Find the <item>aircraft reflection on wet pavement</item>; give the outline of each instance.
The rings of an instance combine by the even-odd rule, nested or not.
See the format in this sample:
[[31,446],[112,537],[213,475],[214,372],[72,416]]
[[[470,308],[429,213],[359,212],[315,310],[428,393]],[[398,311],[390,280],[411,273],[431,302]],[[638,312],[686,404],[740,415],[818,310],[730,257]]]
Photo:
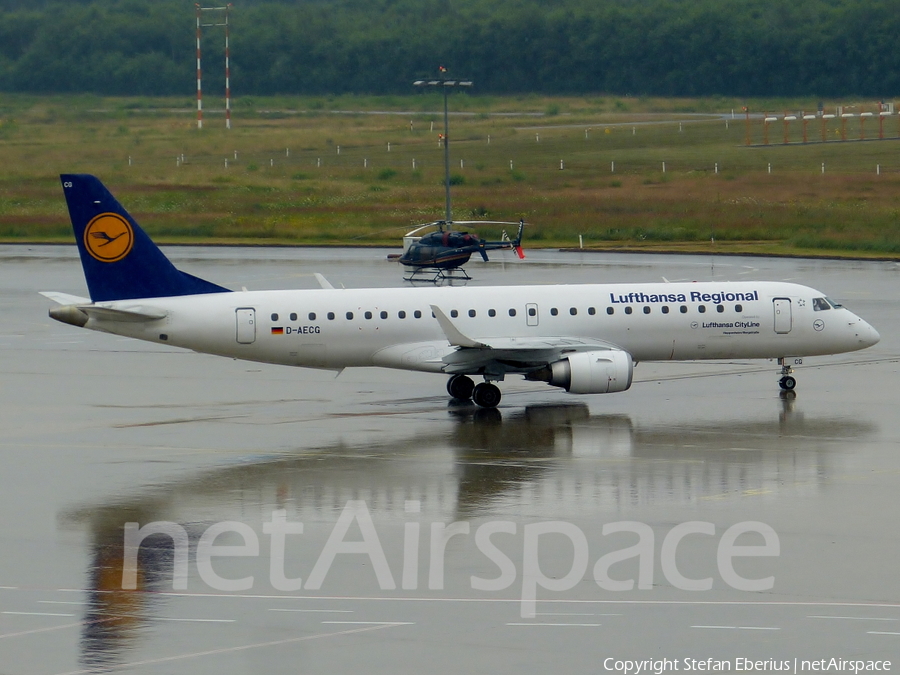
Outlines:
[[[262,456],[153,487],[136,488],[134,496],[79,508],[62,515],[65,523],[89,526],[93,539],[88,604],[82,624],[82,665],[88,669],[114,668],[139,642],[152,640],[151,625],[164,607],[179,601],[173,593],[173,538],[158,534],[144,540],[138,558],[137,591],[122,590],[124,550],[123,527],[125,522],[177,521],[187,530],[193,551],[204,529],[212,520],[249,522],[258,531],[268,509],[286,509],[290,520],[308,523],[307,532],[337,516],[348,500],[365,500],[375,522],[382,525],[423,517],[447,522],[535,513],[620,520],[632,509],[648,506],[676,507],[710,499],[729,499],[749,493],[777,500],[782,490],[815,489],[840,466],[849,441],[877,433],[876,425],[851,419],[808,417],[793,409],[795,401],[783,398],[781,410],[770,415],[688,423],[678,428],[666,423],[635,423],[628,415],[592,415],[586,405],[532,406],[512,414],[452,405],[447,412],[456,422],[447,433],[353,447],[341,444],[291,455]],[[413,499],[422,509],[411,517],[406,507]]]

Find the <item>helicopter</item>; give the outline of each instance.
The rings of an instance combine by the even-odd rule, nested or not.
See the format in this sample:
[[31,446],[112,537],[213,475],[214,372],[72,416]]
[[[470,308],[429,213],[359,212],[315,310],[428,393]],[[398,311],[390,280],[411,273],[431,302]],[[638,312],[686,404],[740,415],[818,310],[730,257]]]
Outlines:
[[[519,258],[525,259],[520,244],[525,220],[518,223],[493,221],[453,221],[451,211],[448,103],[448,91],[455,87],[471,87],[473,83],[467,80],[448,79],[447,68],[440,66],[439,77],[414,81],[414,86],[431,86],[441,89],[443,97],[444,132],[439,136],[444,158],[445,218],[422,225],[407,233],[403,239],[403,253],[397,258],[401,264],[412,270],[403,276],[406,281],[425,281],[436,282],[446,279],[471,279],[461,266],[468,262],[473,253],[479,253],[484,261],[488,261],[487,250],[515,250]],[[458,226],[467,226],[484,225],[519,226],[516,238],[512,241],[504,230],[500,241],[484,241],[476,233],[454,229]],[[430,229],[435,230],[426,234],[418,234]]]
[[[525,221],[520,219],[515,239],[510,239],[505,230],[499,241],[489,241],[482,239],[475,233],[451,228],[458,226],[485,225],[516,225],[516,223],[495,221],[437,221],[423,225],[409,232],[404,238],[404,249],[398,261],[413,270],[405,276],[405,280],[415,280],[425,274],[432,273],[435,280],[442,278],[470,278],[462,267],[474,253],[478,253],[484,261],[488,261],[488,250],[514,250],[521,260],[525,257],[520,245]],[[437,228],[436,230],[420,236],[418,233],[429,228]]]

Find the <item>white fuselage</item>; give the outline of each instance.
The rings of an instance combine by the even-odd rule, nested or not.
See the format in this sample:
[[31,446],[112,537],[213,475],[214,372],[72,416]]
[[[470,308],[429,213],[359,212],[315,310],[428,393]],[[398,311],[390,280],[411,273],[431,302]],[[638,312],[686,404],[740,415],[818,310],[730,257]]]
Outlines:
[[627,352],[636,361],[796,357],[838,353],[862,349],[879,341],[877,331],[849,310],[827,302],[824,294],[806,286],[781,282],[707,282],[687,283],[288,290],[231,292],[101,303],[97,305],[126,309],[135,305],[166,311],[164,319],[140,322],[116,321],[92,317],[84,327],[239,359],[287,365],[335,369],[360,366],[376,366],[435,372],[444,371],[443,357],[455,351],[430,307],[440,308],[460,333],[475,340],[505,339],[576,338],[603,342]]

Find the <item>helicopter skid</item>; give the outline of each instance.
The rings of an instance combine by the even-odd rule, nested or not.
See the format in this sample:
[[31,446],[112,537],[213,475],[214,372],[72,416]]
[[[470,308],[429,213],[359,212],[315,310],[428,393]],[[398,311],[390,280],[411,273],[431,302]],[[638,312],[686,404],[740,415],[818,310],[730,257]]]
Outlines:
[[471,280],[470,275],[462,268],[454,268],[450,269],[440,268],[419,267],[405,274],[403,278],[405,281],[414,282],[437,283],[445,281],[466,281]]

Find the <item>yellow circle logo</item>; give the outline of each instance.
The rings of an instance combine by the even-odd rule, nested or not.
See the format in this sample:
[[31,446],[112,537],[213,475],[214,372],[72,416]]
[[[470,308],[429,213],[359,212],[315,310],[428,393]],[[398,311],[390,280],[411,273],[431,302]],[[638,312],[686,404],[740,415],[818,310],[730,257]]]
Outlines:
[[126,219],[119,215],[111,213],[105,213],[97,216],[90,221],[84,232],[84,245],[89,254],[98,261],[110,263],[122,260],[131,250],[134,242],[133,231],[131,226]]

